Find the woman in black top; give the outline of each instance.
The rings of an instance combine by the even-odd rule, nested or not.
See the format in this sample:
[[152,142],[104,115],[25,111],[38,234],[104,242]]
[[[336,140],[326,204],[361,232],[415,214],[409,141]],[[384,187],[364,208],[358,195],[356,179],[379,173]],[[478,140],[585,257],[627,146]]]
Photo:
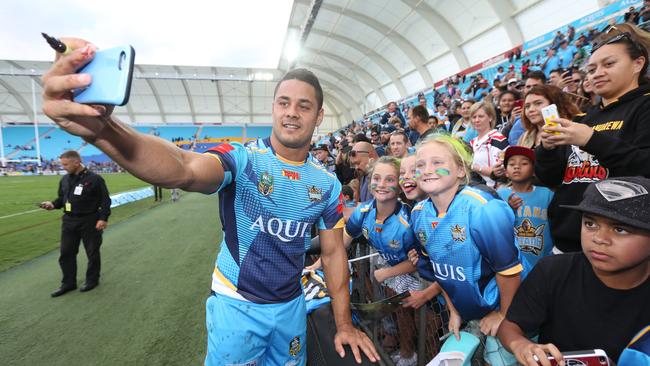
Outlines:
[[577,204],[588,184],[610,177],[623,176],[641,176],[650,177],[650,85],[646,76],[648,65],[648,46],[650,42],[650,34],[630,24],[621,24],[611,27],[597,38],[587,66],[587,75],[595,93],[601,97],[600,105],[589,110],[587,114],[576,117],[573,122],[565,119],[556,120],[560,124],[554,127],[546,126],[541,134],[542,145],[536,148],[536,176],[547,186],[559,186],[549,207],[548,214],[555,247],[562,252],[580,251],[580,214],[559,206]]

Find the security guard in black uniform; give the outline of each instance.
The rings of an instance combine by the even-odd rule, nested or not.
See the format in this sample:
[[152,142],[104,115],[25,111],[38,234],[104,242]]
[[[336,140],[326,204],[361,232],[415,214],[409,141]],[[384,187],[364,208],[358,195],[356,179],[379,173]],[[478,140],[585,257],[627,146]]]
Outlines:
[[67,151],[60,156],[60,160],[63,167],[68,173],[60,181],[58,192],[58,198],[53,201],[41,202],[40,207],[47,210],[64,208],[59,262],[63,275],[61,287],[52,293],[51,297],[57,297],[77,288],[76,276],[77,270],[76,257],[82,239],[88,259],[88,266],[84,285],[80,288],[81,292],[90,291],[99,284],[100,268],[100,247],[102,243],[102,234],[107,225],[111,202],[107,188],[102,177],[90,171],[82,164],[80,155],[75,151]]

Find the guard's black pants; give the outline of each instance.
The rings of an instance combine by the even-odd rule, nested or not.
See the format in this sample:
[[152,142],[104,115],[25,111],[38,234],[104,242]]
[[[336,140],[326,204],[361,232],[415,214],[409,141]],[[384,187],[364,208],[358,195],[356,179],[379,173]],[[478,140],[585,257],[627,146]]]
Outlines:
[[100,270],[101,265],[100,256],[100,247],[102,243],[102,233],[95,228],[98,219],[96,215],[90,215],[82,217],[72,217],[65,214],[63,218],[59,263],[63,274],[62,287],[72,287],[76,286],[77,263],[76,259],[80,244],[82,240],[88,260],[88,266],[86,274],[86,284],[95,284],[99,282]]

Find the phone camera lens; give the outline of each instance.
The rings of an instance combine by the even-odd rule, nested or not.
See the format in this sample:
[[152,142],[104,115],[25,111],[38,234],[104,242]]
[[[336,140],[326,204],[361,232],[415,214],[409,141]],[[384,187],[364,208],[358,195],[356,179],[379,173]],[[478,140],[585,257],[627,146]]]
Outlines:
[[607,358],[604,356],[599,356],[599,358],[598,359],[600,364],[606,365],[607,363]]
[[122,70],[124,62],[125,62],[126,58],[126,54],[123,50],[120,54],[119,58],[118,67],[119,70]]

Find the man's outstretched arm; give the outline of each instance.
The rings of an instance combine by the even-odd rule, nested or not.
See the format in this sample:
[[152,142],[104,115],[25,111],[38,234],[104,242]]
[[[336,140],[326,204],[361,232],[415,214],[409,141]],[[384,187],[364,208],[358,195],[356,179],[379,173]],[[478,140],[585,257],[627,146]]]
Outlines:
[[96,47],[83,39],[64,38],[60,40],[74,51],[64,56],[57,54],[55,62],[43,77],[43,112],[69,133],[80,137],[99,148],[126,170],[141,179],[152,184],[169,188],[176,187],[186,190],[210,193],[215,191],[223,179],[223,169],[219,161],[213,157],[182,150],[173,144],[160,138],[139,133],[111,116],[112,107],[99,105],[86,105],[73,102],[71,90],[88,86],[92,81],[89,75],[74,73],[81,67],[91,61],[95,54]]

